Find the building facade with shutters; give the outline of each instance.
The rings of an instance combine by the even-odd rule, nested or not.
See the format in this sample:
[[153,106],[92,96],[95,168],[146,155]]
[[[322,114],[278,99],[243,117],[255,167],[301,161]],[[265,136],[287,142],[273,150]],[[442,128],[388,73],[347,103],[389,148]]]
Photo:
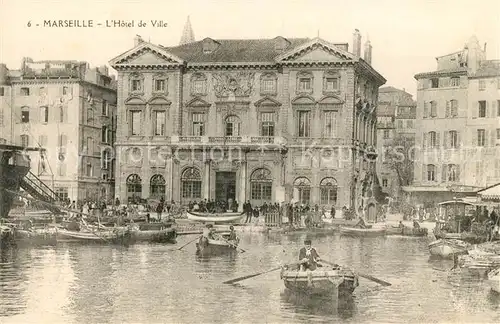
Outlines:
[[410,175],[406,172],[407,162],[400,164],[391,163],[390,159],[386,158],[396,146],[404,146],[402,141],[406,141],[409,145],[413,145],[415,138],[416,104],[412,95],[406,92],[405,89],[398,89],[391,86],[379,88],[379,100],[377,110],[377,151],[379,153],[376,166],[380,185],[383,192],[387,193],[392,198],[397,199],[401,192],[401,187],[406,185],[409,177],[413,180],[413,171]]
[[34,61],[29,58],[24,58],[20,70],[10,70],[3,64],[1,68],[0,100],[2,104],[0,114],[3,118],[1,137],[2,142],[27,147],[45,147],[45,152],[30,152],[31,162],[31,171],[62,198],[73,200],[95,199],[114,199],[114,173],[113,146],[116,124],[116,81],[114,76],[110,76],[107,67],[91,68],[86,62],[68,61]]
[[412,193],[422,201],[441,201],[458,195],[470,193],[500,181],[499,141],[500,131],[500,60],[486,60],[486,45],[480,46],[476,37],[470,37],[463,50],[437,58],[437,71],[417,74],[415,77],[418,81],[417,105],[416,144],[421,153],[415,164],[415,186],[407,189]]
[[184,204],[191,201],[210,200],[236,200],[240,205],[249,200],[254,204],[294,201],[309,205],[355,206],[355,199],[372,176],[370,164],[362,159],[365,149],[375,144],[375,110],[379,88],[386,80],[370,66],[371,45],[367,45],[364,59],[360,58],[361,38],[358,31],[355,35],[354,53],[348,52],[348,44],[333,44],[321,39],[287,39],[282,37],[254,40],[216,40],[209,38],[173,47],[156,46],[137,37],[133,48],[113,59],[109,64],[118,71],[118,109],[116,194],[124,201],[138,198],[160,197]]

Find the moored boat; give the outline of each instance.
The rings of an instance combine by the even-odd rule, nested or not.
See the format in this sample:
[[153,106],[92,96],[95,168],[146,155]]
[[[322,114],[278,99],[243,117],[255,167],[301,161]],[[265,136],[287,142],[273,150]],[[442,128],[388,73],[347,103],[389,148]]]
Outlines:
[[450,258],[454,255],[466,254],[471,245],[465,242],[458,240],[440,239],[430,243],[428,246],[430,254],[433,256],[444,258]]
[[406,226],[401,228],[396,226],[391,226],[393,227],[388,227],[386,230],[386,234],[389,235],[398,235],[414,237],[420,237],[427,236],[428,234],[428,229],[426,228],[416,228],[406,227]]
[[65,241],[67,240],[72,241],[86,242],[103,243],[128,244],[133,240],[132,231],[125,229],[120,229],[97,231],[75,231],[63,229],[57,229],[57,241]]
[[223,223],[234,222],[239,220],[245,216],[245,213],[222,213],[218,214],[202,213],[197,213],[189,211],[190,212],[186,212],[188,219],[192,221],[204,222]]
[[201,236],[196,245],[197,250],[197,254],[202,255],[209,255],[226,254],[236,252],[238,244],[237,242],[231,242],[226,240],[208,239],[202,236]]
[[488,279],[487,281],[491,289],[497,293],[500,293],[500,267],[493,270],[488,273]]
[[386,229],[385,227],[375,228],[367,228],[349,227],[345,227],[341,226],[340,228],[340,232],[342,235],[361,236],[384,236],[386,233]]
[[328,267],[322,267],[312,271],[300,271],[298,265],[286,266],[281,269],[280,277],[284,282],[285,287],[294,292],[310,295],[331,295],[335,297],[342,296],[350,296],[358,285],[358,276],[352,271],[348,269],[340,267],[336,268]]

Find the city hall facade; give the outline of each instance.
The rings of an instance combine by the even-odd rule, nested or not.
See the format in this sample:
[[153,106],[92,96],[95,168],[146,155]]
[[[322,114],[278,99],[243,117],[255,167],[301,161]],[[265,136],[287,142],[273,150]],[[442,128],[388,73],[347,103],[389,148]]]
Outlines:
[[372,46],[367,41],[364,59],[360,57],[362,39],[357,30],[354,35],[353,53],[349,52],[347,43],[333,44],[321,39],[287,39],[282,37],[254,40],[216,40],[209,38],[173,47],[155,45],[136,37],[133,48],[113,59],[110,64],[118,73],[118,110],[116,150],[116,173],[115,194],[124,202],[135,197],[173,200],[178,204],[204,200],[236,200],[240,205],[247,200],[254,204],[288,201],[339,207],[360,205],[358,199],[373,180],[373,163],[366,159],[366,151],[374,147],[376,140],[376,107],[379,86],[386,80],[370,66]]

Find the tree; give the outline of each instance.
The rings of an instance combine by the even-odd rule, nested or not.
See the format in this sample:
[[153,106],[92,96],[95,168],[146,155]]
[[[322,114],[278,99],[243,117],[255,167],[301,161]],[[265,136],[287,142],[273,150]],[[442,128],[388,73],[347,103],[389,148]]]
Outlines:
[[382,163],[387,164],[388,168],[392,170],[396,173],[400,187],[409,185],[412,183],[414,175],[414,147],[415,141],[413,137],[398,134],[391,142],[389,146],[385,146],[382,155]]

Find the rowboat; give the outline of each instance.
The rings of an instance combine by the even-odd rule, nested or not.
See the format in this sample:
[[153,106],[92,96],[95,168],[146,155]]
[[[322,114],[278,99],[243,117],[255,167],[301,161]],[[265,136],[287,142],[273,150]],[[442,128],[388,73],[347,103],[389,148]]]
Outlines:
[[145,241],[153,243],[176,243],[177,231],[173,228],[166,228],[168,229],[152,230],[146,230],[132,231],[131,233],[133,242],[138,241],[143,242]]
[[231,242],[224,240],[208,239],[202,236],[201,235],[199,240],[196,244],[197,249],[196,253],[200,255],[209,255],[226,254],[236,252],[238,244],[237,242]]
[[385,227],[377,228],[368,228],[346,227],[342,227],[341,225],[340,230],[341,235],[362,236],[384,236],[386,233],[386,229]]
[[420,237],[427,236],[428,234],[428,229],[426,228],[417,228],[419,229],[404,226],[403,228],[392,226],[393,227],[388,227],[386,230],[386,234],[389,235],[400,235],[405,236]]
[[500,267],[493,270],[488,273],[488,279],[487,281],[491,289],[492,290],[497,293],[500,293]]
[[14,238],[17,245],[53,245],[57,243],[57,228],[49,228],[47,229],[32,229],[28,230],[20,229],[15,229],[14,234]]
[[285,287],[293,292],[310,295],[332,295],[336,297],[343,296],[350,296],[358,285],[358,276],[352,271],[348,269],[339,267],[335,268],[330,267],[323,270],[320,267],[313,271],[300,271],[298,265],[294,265],[290,266],[284,266],[281,270],[280,277],[284,282]]
[[431,255],[443,258],[450,258],[455,255],[467,254],[468,249],[470,248],[470,244],[459,240],[439,239],[429,244],[428,247]]
[[246,213],[224,213],[216,214],[204,213],[186,212],[187,216],[189,220],[201,222],[205,222],[224,223],[237,221],[244,217]]
[[100,231],[74,231],[63,229],[58,229],[57,234],[57,241],[63,241],[67,240],[72,241],[88,242],[111,243],[117,243],[128,244],[132,239],[131,231],[127,230],[119,229]]

